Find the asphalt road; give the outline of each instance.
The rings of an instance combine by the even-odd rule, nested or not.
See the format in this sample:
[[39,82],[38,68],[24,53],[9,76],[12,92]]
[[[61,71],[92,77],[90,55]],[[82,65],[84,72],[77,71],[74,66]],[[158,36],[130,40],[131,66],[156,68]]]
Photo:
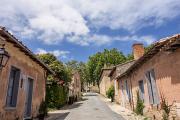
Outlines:
[[114,112],[101,100],[100,99],[98,95],[94,93],[88,93],[83,97],[83,101],[79,102],[76,103],[67,108],[66,107],[66,112],[57,119],[55,120],[124,120],[120,115]]

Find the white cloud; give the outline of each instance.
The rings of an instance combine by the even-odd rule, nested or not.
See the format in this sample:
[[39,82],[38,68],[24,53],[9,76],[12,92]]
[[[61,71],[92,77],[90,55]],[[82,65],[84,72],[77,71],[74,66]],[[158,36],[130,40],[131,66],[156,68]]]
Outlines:
[[42,54],[51,53],[57,57],[63,58],[63,59],[67,58],[67,55],[71,52],[67,51],[63,51],[59,50],[48,51],[44,49],[40,48],[39,48],[36,50],[36,54]]
[[[130,32],[130,34],[134,34],[140,29],[147,26],[153,26],[158,27],[180,15],[180,0],[116,0],[0,0],[1,7],[0,8],[0,24],[7,27],[12,31],[19,34],[24,37],[30,38],[34,37],[38,39],[47,44],[57,44],[65,40],[78,44],[83,45],[95,44],[99,45],[108,43],[116,37],[112,37],[104,35],[98,35],[97,33],[93,33],[95,29],[100,29],[103,27],[107,27],[111,29],[124,29]],[[136,41],[139,37],[146,40],[143,40],[148,43],[152,42],[150,35],[145,37],[132,35],[133,37],[121,37],[121,39],[132,40]]]
[[142,42],[148,44],[154,43],[153,42],[157,39],[154,37],[149,35],[145,36],[139,36],[135,35],[129,36],[109,36],[105,35],[93,34],[94,35],[82,36],[84,37],[80,36],[69,37],[68,40],[70,42],[81,45],[82,46],[88,46],[89,44],[93,44],[97,46],[105,45],[110,44],[113,42],[122,41],[129,41]]

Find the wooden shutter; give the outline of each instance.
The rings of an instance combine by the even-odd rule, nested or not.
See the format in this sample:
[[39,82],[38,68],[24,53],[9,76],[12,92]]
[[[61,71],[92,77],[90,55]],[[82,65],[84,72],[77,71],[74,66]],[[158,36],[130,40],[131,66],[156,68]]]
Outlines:
[[11,101],[12,97],[13,87],[13,81],[14,71],[15,70],[11,69],[10,74],[8,86],[7,96],[6,100],[6,104],[9,108],[11,105],[11,103],[12,99]]
[[130,91],[128,86],[127,79],[125,82],[126,90],[129,102],[131,100]]
[[153,95],[151,87],[151,81],[149,71],[147,72],[146,73],[147,85],[148,89],[149,99],[149,103],[152,104],[153,104]]
[[8,86],[7,97],[6,101],[6,105],[9,107],[16,107],[17,99],[19,84],[20,74],[20,70],[16,68],[12,67],[10,73],[9,81]]
[[141,100],[144,100],[144,84],[142,79],[140,82],[139,80],[139,87],[140,93],[139,91],[140,95]]
[[152,83],[152,89],[154,100],[154,104],[159,104],[160,101],[159,100],[158,90],[157,89],[155,77],[155,73],[153,69],[150,71],[151,85]]
[[15,73],[14,82],[13,89],[12,102],[12,106],[15,107],[16,106],[18,93],[19,86],[20,72],[20,71],[16,69]]

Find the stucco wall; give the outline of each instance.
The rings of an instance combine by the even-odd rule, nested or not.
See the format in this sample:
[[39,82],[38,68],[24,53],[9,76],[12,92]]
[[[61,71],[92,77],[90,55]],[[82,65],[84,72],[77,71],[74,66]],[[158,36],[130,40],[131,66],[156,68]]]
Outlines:
[[[179,104],[180,102],[180,94],[179,96],[180,90],[180,49],[179,49],[174,52],[171,53],[167,52],[160,52],[157,54],[152,58],[142,65],[137,69],[133,71],[131,75],[129,75],[127,79],[132,82],[132,86],[133,100],[135,105],[136,103],[136,92],[138,89],[139,88],[138,83],[139,80],[143,80],[144,84],[145,94],[145,99],[144,103],[146,107],[146,111],[150,110],[151,106],[149,103],[149,98],[147,86],[147,81],[145,76],[145,72],[151,69],[154,69],[155,73],[156,80],[156,84],[158,89],[159,97],[162,92],[166,98],[167,99],[169,104],[172,104],[174,101],[174,105]],[[119,81],[124,80],[122,77]]]
[[105,96],[106,96],[106,92],[112,84],[113,85],[114,85],[114,81],[109,78],[111,77],[108,77],[109,74],[111,70],[104,70],[102,74],[102,75],[99,87],[100,87],[100,94],[104,95]]
[[[25,53],[21,51],[11,43],[6,43],[5,49],[7,50],[10,55],[11,56],[9,60],[7,65],[2,69],[0,77],[0,119],[5,120],[14,120],[16,117],[22,119],[24,114],[25,106],[25,94],[26,96],[25,88],[25,84],[27,80],[28,76],[29,77],[33,79],[33,84],[32,111],[32,115],[35,116],[37,115],[40,103],[45,97],[45,73],[44,69],[30,58],[29,56],[25,55]],[[16,108],[11,109],[7,108],[6,107],[6,97],[8,88],[9,76],[11,68],[11,66],[17,67],[17,68],[21,70],[18,95]],[[22,87],[21,89],[20,83],[21,85],[21,81],[23,81]]]

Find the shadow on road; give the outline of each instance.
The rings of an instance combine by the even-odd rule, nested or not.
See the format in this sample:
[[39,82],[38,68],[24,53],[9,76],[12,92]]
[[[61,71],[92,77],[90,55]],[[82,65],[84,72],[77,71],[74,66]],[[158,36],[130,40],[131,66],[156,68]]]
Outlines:
[[44,120],[65,120],[65,119],[68,115],[70,112],[66,112],[64,113],[52,113],[48,114],[53,117],[52,118],[46,119]]
[[81,98],[80,102],[81,101],[85,101],[89,99],[87,98],[83,98],[85,97]]
[[77,108],[79,107],[84,103],[80,102],[75,102],[77,103],[73,103],[73,104],[60,109],[61,110],[67,110]]
[[82,96],[97,96],[99,94],[95,93],[86,93]]

